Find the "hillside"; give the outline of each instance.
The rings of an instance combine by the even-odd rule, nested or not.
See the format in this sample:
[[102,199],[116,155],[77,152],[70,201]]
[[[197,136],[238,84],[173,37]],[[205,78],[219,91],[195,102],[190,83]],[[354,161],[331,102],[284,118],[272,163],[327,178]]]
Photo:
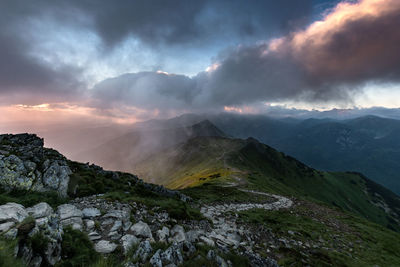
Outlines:
[[[387,190],[358,174],[330,174],[318,172],[253,139],[241,140],[222,137],[196,137],[176,146],[181,149],[175,156],[175,162],[192,169],[186,182],[197,179],[196,186],[177,191],[144,182],[136,176],[128,173],[107,171],[98,166],[71,161],[55,150],[43,147],[43,140],[34,135],[21,134],[17,135],[0,135],[0,266],[226,266],[345,266],[364,266],[368,265],[395,266],[400,265],[400,234],[362,218],[358,214],[373,220],[382,215],[382,209],[378,210],[368,198],[374,195],[376,204],[389,212],[398,208],[398,199]],[[194,174],[208,166],[209,170],[198,176]],[[334,205],[329,202],[333,197],[337,201]],[[392,227],[397,223],[393,216]],[[355,207],[362,209],[361,214]],[[345,212],[343,208],[354,212]]]
[[[198,186],[202,184],[217,184],[223,186],[237,186],[264,191],[316,200],[353,212],[371,220],[399,231],[400,198],[388,190],[357,173],[344,173],[322,172],[311,168],[291,157],[285,155],[251,138],[246,140],[217,137],[197,137],[148,158],[142,163],[137,165],[137,173],[146,180],[150,180],[174,189],[181,189]],[[389,209],[385,212],[384,207]]]
[[152,154],[197,136],[227,136],[207,120],[204,120],[191,126],[174,128],[151,129],[151,127],[136,127],[139,129],[111,140],[93,149],[75,155],[74,159],[86,162],[93,162],[102,166],[108,169],[134,172],[132,166]]
[[220,114],[209,116],[210,121],[223,131],[232,136],[239,138],[253,137],[281,151],[298,159],[313,168],[329,171],[353,171],[360,172],[376,182],[390,189],[400,195],[400,149],[398,139],[400,132],[400,120],[382,118],[374,116],[367,116],[349,120],[315,119],[298,120],[292,119],[275,119],[262,116]]

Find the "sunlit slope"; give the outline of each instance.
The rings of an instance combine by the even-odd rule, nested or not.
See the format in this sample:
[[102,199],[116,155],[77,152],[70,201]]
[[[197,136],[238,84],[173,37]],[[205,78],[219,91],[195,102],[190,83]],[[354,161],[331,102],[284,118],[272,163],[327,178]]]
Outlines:
[[180,189],[208,184],[223,186],[236,186],[250,188],[319,201],[353,212],[371,220],[394,229],[399,229],[398,219],[400,212],[400,200],[395,194],[361,175],[356,173],[335,173],[318,171],[303,164],[295,159],[280,152],[251,138],[246,140],[217,137],[198,137],[154,155],[137,165],[137,173],[149,181],[163,184],[171,188]]

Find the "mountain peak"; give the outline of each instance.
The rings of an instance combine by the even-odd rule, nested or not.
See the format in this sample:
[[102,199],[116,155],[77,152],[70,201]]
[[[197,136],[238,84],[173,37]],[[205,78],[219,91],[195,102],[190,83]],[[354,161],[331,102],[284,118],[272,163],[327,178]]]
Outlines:
[[204,120],[191,126],[190,128],[193,132],[192,136],[203,136],[222,137],[230,137],[212,123],[208,120]]

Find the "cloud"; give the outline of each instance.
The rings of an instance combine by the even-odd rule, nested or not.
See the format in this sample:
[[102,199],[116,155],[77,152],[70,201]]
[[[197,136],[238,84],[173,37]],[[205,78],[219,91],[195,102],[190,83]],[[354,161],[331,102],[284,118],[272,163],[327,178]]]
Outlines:
[[30,28],[24,27],[29,19],[29,14],[33,12],[34,6],[29,3],[25,5],[19,5],[14,2],[2,1],[0,4],[0,73],[0,103],[8,103],[6,104],[19,103],[22,98],[24,103],[43,103],[43,100],[58,99],[64,98],[65,99],[72,98],[78,93],[82,86],[78,78],[81,70],[74,66],[61,65],[57,66],[53,66],[44,60],[34,56],[31,53],[31,41],[28,37],[35,33],[30,32]]
[[[213,73],[208,81],[211,87],[210,94],[210,99],[224,99],[225,104],[239,104],[246,101],[253,101],[258,99],[271,100],[282,100],[299,97],[307,100],[332,101],[343,101],[350,100],[353,93],[359,90],[367,81],[378,81],[387,82],[398,81],[400,70],[400,55],[397,50],[400,42],[400,2],[395,0],[363,0],[356,3],[344,2],[339,4],[333,9],[320,21],[314,22],[304,30],[294,32],[284,37],[257,46],[240,48],[222,58],[218,68]],[[222,98],[223,94],[228,97]]]
[[200,43],[224,41],[226,37],[233,35],[243,37],[265,35],[284,30],[292,29],[294,25],[305,22],[305,18],[309,16],[312,10],[312,0],[294,1],[289,0],[275,1],[271,0],[267,1],[255,0],[248,1],[234,0],[226,0],[216,1],[206,0],[202,1],[192,0],[182,1],[178,0],[162,1],[134,0],[136,1],[122,0],[117,3],[106,0],[100,0],[95,2],[87,0],[66,1],[71,8],[77,9],[92,19],[94,28],[102,38],[107,46],[112,46],[119,43],[129,36],[133,36],[150,45],[187,45],[192,46]]

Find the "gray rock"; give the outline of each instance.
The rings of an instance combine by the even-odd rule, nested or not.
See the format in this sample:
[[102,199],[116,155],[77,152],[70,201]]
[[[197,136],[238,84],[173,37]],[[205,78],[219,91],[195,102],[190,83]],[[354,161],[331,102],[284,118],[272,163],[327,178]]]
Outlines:
[[124,209],[120,210],[112,210],[107,213],[102,217],[107,218],[112,218],[120,220],[124,222],[129,221],[130,219],[130,210],[128,209]]
[[31,207],[26,209],[29,215],[36,219],[45,217],[50,216],[53,212],[53,211],[52,207],[48,204],[44,202],[41,202]]
[[156,252],[151,258],[149,262],[153,267],[163,267],[163,265],[161,257],[162,250],[160,249],[156,251]]
[[95,222],[92,220],[86,220],[84,221],[86,230],[89,231],[93,230],[95,226]]
[[139,260],[143,263],[147,261],[146,260],[150,257],[152,252],[152,248],[149,241],[147,239],[146,241],[142,241],[139,245],[139,246],[134,256],[136,258],[141,259]]
[[40,267],[42,263],[43,260],[41,256],[36,256],[31,260],[30,265],[32,267]]
[[199,239],[200,241],[209,246],[214,247],[215,247],[215,242],[212,240],[204,236],[201,236]]
[[111,253],[117,248],[117,245],[106,240],[101,240],[95,244],[95,250],[100,253],[106,254]]
[[83,215],[81,210],[71,204],[64,204],[59,206],[58,205],[57,212],[60,218],[60,220],[64,220],[69,218],[76,217],[82,218]]
[[173,264],[178,265],[183,263],[183,258],[180,247],[178,244],[173,244],[161,254],[161,258],[163,262],[163,264]]
[[18,231],[18,229],[14,228],[12,229],[11,229],[4,234],[3,236],[7,239],[13,240],[17,237]]
[[215,256],[215,261],[219,267],[228,267],[228,265],[224,259],[218,255]]
[[216,254],[214,250],[209,250],[207,254],[207,259],[210,260],[214,260],[216,256]]
[[153,238],[150,227],[149,228],[148,224],[141,221],[139,221],[139,222],[135,224],[131,227],[131,231],[135,234],[135,236],[146,238],[153,239]]
[[187,256],[190,256],[196,252],[196,248],[191,242],[185,241],[182,244],[182,248],[183,252],[185,252]]
[[73,229],[81,231],[83,230],[83,222],[81,217],[71,217],[66,219],[65,219],[61,221],[61,224],[64,226],[71,226]]
[[121,237],[120,241],[122,245],[124,253],[127,253],[132,247],[133,246],[138,244],[139,242],[139,238],[138,240],[135,236],[128,234]]
[[83,218],[91,218],[100,216],[101,214],[100,210],[96,208],[85,208],[82,210]]
[[65,162],[56,160],[49,164],[47,159],[45,165],[50,165],[43,174],[42,180],[44,187],[49,190],[53,190],[58,192],[61,197],[67,197],[67,193],[69,180],[69,175],[73,173]]
[[159,242],[167,242],[168,236],[169,238],[169,232],[170,234],[169,228],[165,226],[163,226],[162,229],[157,231],[156,234],[157,237]]
[[118,220],[114,222],[114,224],[110,230],[110,232],[119,231],[122,227],[122,222]]
[[7,222],[22,222],[28,215],[28,214],[23,206],[19,204],[15,203],[8,203],[0,206],[0,223]]
[[8,222],[7,222],[0,224],[0,233],[5,232],[6,232],[17,223],[13,222],[15,221],[10,221]]
[[88,235],[88,236],[91,241],[95,241],[100,239],[102,238],[101,235],[96,232],[90,232]]
[[170,232],[171,234],[170,242],[175,242],[180,243],[185,241],[186,239],[186,237],[185,232],[183,227],[179,225],[175,225],[171,230]]
[[108,237],[112,240],[119,240],[121,238],[121,234],[116,231],[112,231],[114,232],[109,232]]
[[204,233],[203,231],[195,230],[191,230],[187,232],[186,233],[186,240],[190,242],[195,243],[199,242],[199,236]]

